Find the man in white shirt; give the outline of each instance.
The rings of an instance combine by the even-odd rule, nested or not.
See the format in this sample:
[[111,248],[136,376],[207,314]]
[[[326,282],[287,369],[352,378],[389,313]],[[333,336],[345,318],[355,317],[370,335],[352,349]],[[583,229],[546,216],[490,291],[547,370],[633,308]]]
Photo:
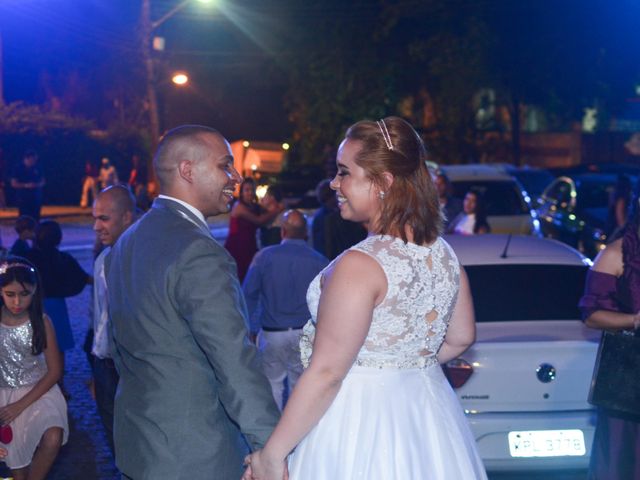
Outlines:
[[96,399],[98,411],[104,425],[110,447],[114,452],[113,435],[113,415],[115,394],[119,378],[113,362],[109,346],[109,322],[107,290],[104,268],[104,260],[119,237],[133,222],[135,215],[135,198],[127,187],[118,185],[106,188],[99,193],[93,206],[94,228],[100,242],[105,247],[95,261],[94,267],[93,316],[94,339],[91,352],[93,356],[92,364]]

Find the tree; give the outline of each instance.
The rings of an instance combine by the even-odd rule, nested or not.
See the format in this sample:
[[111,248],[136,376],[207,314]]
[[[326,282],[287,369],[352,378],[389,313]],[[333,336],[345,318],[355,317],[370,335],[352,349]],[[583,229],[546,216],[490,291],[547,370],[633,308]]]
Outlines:
[[285,104],[294,127],[293,140],[299,144],[303,161],[309,163],[319,163],[325,145],[335,145],[343,135],[347,126],[362,118],[379,118],[395,111],[395,105],[399,99],[395,73],[400,67],[391,45],[387,43],[385,38],[372,35],[379,27],[379,9],[370,2],[360,0],[355,2],[330,1],[307,6],[291,19],[294,42],[289,43],[279,63],[289,80],[289,87],[285,97]]
[[293,20],[295,41],[288,45],[283,68],[289,75],[290,86],[286,98],[289,117],[294,126],[294,141],[300,142],[306,162],[315,161],[326,144],[335,145],[348,125],[364,118],[375,119],[391,114],[401,114],[423,130],[435,157],[447,161],[458,161],[469,159],[474,141],[471,98],[484,81],[485,54],[488,35],[485,26],[472,8],[463,15],[452,14],[445,0],[431,0],[417,3],[384,1],[380,4],[364,1],[346,3],[335,1],[323,2],[299,11]]

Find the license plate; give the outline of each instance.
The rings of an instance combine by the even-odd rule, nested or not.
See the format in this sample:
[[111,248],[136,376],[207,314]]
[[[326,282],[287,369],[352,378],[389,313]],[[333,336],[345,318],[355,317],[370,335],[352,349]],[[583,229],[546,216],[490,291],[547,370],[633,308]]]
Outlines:
[[585,444],[583,432],[577,429],[571,430],[555,430],[533,431],[515,431],[509,432],[508,437],[510,453],[511,457],[547,457],[570,456],[582,456],[586,454]]

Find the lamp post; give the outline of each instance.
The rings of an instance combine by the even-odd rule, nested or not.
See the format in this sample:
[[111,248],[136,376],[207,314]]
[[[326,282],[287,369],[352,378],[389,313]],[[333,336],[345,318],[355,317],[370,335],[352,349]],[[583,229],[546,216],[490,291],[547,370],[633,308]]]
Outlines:
[[[156,89],[156,77],[154,60],[152,54],[152,41],[153,31],[178,12],[195,0],[183,0],[156,21],[152,21],[151,16],[151,0],[142,0],[141,25],[142,58],[145,66],[146,78],[146,93],[149,115],[149,130],[151,145],[151,150],[152,156],[156,151],[158,146],[160,134],[160,126],[158,104],[158,99]],[[149,158],[147,166],[151,192],[155,192],[156,188],[156,180],[151,158]],[[209,3],[213,0],[197,0],[201,3]]]
[[4,75],[3,66],[3,49],[2,36],[2,32],[0,29],[0,106],[4,106],[4,88],[3,79]]

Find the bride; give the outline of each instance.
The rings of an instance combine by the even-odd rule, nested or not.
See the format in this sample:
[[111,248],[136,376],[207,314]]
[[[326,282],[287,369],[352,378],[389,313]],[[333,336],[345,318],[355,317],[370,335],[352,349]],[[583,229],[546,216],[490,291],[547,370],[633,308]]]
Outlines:
[[476,338],[472,301],[466,275],[450,246],[440,236],[442,218],[436,191],[425,164],[426,152],[421,140],[410,124],[395,116],[375,122],[361,121],[349,128],[337,154],[338,173],[331,185],[336,192],[342,218],[366,224],[371,236],[339,256],[311,283],[306,297],[313,317],[305,328],[300,352],[306,368],[284,410],[282,418],[263,449],[248,456],[243,480],[301,480],[486,479],[486,475],[463,411],[439,365],[462,354]]

